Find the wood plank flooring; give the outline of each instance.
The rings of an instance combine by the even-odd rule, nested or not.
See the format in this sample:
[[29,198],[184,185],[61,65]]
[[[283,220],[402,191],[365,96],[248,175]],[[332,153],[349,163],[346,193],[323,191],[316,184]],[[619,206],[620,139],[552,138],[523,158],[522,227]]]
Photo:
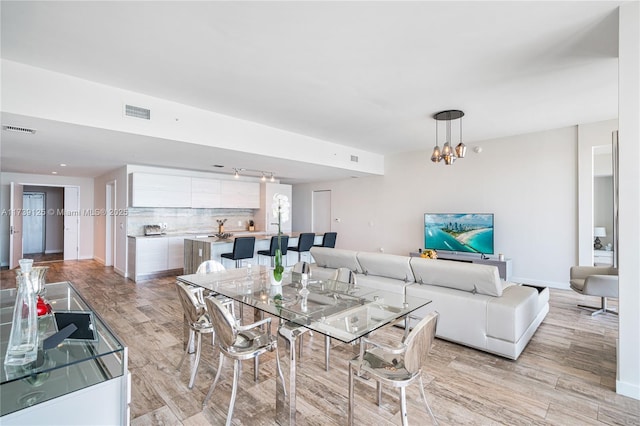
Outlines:
[[[640,425],[640,401],[615,394],[617,317],[610,315],[591,317],[587,311],[576,308],[577,303],[598,304],[599,298],[582,296],[570,291],[552,290],[550,312],[519,359],[513,361],[437,339],[423,377],[428,399],[438,421],[442,425],[468,424],[473,425],[584,425],[607,424]],[[182,355],[182,311],[176,295],[174,276],[136,283],[116,275],[112,269],[92,260],[50,263],[46,282],[70,281],[109,324],[129,348],[129,368],[132,374],[131,425],[224,425],[231,391],[233,365],[228,361],[212,399],[203,411],[202,402],[217,370],[217,352],[207,339],[203,345],[203,356],[194,389],[187,389],[190,362],[185,362],[181,372],[175,369]],[[347,410],[347,362],[353,355],[351,345],[333,344],[331,355],[331,372],[324,372],[323,337],[306,337],[303,358],[299,365],[298,388],[298,425],[345,425]],[[234,425],[272,425],[275,412],[275,357],[270,352],[261,361],[259,382],[253,382],[253,366],[248,362],[244,367],[233,420]],[[381,408],[375,404],[375,384],[367,382],[356,385],[356,425],[400,425],[398,400],[395,391],[385,388]],[[430,418],[424,409],[417,386],[410,386],[407,392],[409,423],[418,425],[431,424]],[[390,328],[376,333],[376,340],[391,341],[401,338],[401,329]],[[0,276],[3,287],[15,285],[14,271],[2,270]],[[285,355],[284,341],[280,340],[281,357]],[[245,309],[248,322],[251,309]]]

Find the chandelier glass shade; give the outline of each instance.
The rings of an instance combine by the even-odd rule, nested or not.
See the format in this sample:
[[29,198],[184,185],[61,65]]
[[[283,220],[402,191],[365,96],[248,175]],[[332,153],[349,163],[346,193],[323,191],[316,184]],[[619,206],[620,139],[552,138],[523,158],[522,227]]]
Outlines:
[[[459,110],[447,110],[436,113],[433,117],[436,121],[436,143],[431,157],[431,161],[437,163],[444,160],[445,165],[451,165],[459,158],[463,158],[466,154],[466,147],[462,140],[462,117],[464,116],[464,112]],[[452,120],[459,120],[459,142],[454,149],[452,138]],[[445,122],[445,141],[441,150],[439,146],[439,122],[441,121]]]

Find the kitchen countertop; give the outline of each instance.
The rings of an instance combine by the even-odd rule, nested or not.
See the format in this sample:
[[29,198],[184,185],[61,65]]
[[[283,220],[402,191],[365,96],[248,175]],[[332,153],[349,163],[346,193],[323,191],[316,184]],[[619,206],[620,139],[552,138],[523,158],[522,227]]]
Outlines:
[[[212,235],[218,232],[216,231],[199,231],[197,232],[167,233],[159,235],[151,235],[147,236],[143,235],[128,235],[128,238],[151,238],[174,237],[181,237],[188,239],[218,243],[226,243],[234,241],[235,237],[246,236],[255,236],[257,240],[266,240],[278,234],[272,233],[268,233],[264,231],[228,231],[233,235],[227,239],[220,239]],[[289,237],[296,238],[302,233],[299,232],[292,232],[288,233],[283,233],[283,235],[288,235]],[[323,235],[318,233],[315,235]]]

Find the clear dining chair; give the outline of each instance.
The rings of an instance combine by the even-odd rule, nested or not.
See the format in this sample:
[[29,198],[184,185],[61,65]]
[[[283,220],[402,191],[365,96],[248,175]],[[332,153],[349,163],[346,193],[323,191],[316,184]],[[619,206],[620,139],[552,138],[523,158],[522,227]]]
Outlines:
[[[298,356],[300,360],[302,357],[303,339],[304,333],[309,332],[311,335],[312,331],[305,327],[290,322],[281,324],[278,331],[281,335],[291,341],[291,334],[295,332],[297,336],[298,344]],[[330,279],[332,280],[346,282],[355,287],[356,285],[356,276],[349,268],[338,268]],[[331,338],[325,334],[325,370],[329,372],[330,360],[330,356]],[[293,267],[293,272],[310,274],[311,272],[309,264],[305,262],[299,262]]]
[[194,338],[197,338],[195,352],[195,361],[192,366],[188,388],[193,389],[201,355],[202,334],[212,334],[212,345],[215,339],[214,329],[204,303],[200,303],[198,292],[201,297],[201,288],[193,287],[178,281],[176,284],[179,300],[180,300],[189,329],[189,339],[185,351],[176,369],[180,370],[185,359],[194,343]]
[[[216,260],[206,260],[199,265],[196,271],[196,274],[206,274],[213,273],[226,270],[225,266],[220,262]],[[210,294],[215,295],[232,313],[235,319],[236,317],[235,308],[233,300],[229,298],[227,298],[212,291],[209,291],[207,295]],[[194,287],[194,289],[197,293],[196,295],[203,306],[205,306],[204,295],[204,289],[200,287]]]
[[[375,379],[377,383],[377,404],[381,404],[383,384],[400,389],[400,412],[403,426],[408,426],[405,387],[414,382],[418,381],[422,398],[434,424],[438,424],[426,398],[422,377],[422,368],[426,363],[428,355],[434,339],[439,313],[431,312],[420,321],[402,341],[399,346],[393,347],[375,342],[367,338],[362,338],[359,356],[349,362],[349,393],[348,424],[353,426],[354,414],[354,379],[364,380],[361,376],[366,373],[365,377]],[[369,345],[373,349],[366,349]]]
[[[270,327],[271,317],[265,318],[255,323],[240,327],[228,310],[221,303],[217,298],[208,295],[205,299],[207,308],[211,316],[217,339],[220,355],[219,366],[214,380],[203,402],[203,409],[212,395],[221,374],[225,356],[234,361],[234,377],[231,398],[226,421],[227,426],[231,425],[239,380],[241,360],[254,359],[254,380],[258,379],[258,357],[268,351],[275,351],[277,373],[285,389],[284,378],[281,368],[277,348],[277,339],[271,335]],[[260,327],[266,324],[265,331]]]

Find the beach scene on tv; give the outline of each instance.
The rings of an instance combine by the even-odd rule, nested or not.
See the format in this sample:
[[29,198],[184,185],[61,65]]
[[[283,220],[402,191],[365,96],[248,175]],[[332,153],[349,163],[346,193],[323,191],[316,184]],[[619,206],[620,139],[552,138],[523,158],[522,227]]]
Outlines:
[[493,214],[425,214],[425,248],[430,249],[450,251],[489,254],[493,254]]

